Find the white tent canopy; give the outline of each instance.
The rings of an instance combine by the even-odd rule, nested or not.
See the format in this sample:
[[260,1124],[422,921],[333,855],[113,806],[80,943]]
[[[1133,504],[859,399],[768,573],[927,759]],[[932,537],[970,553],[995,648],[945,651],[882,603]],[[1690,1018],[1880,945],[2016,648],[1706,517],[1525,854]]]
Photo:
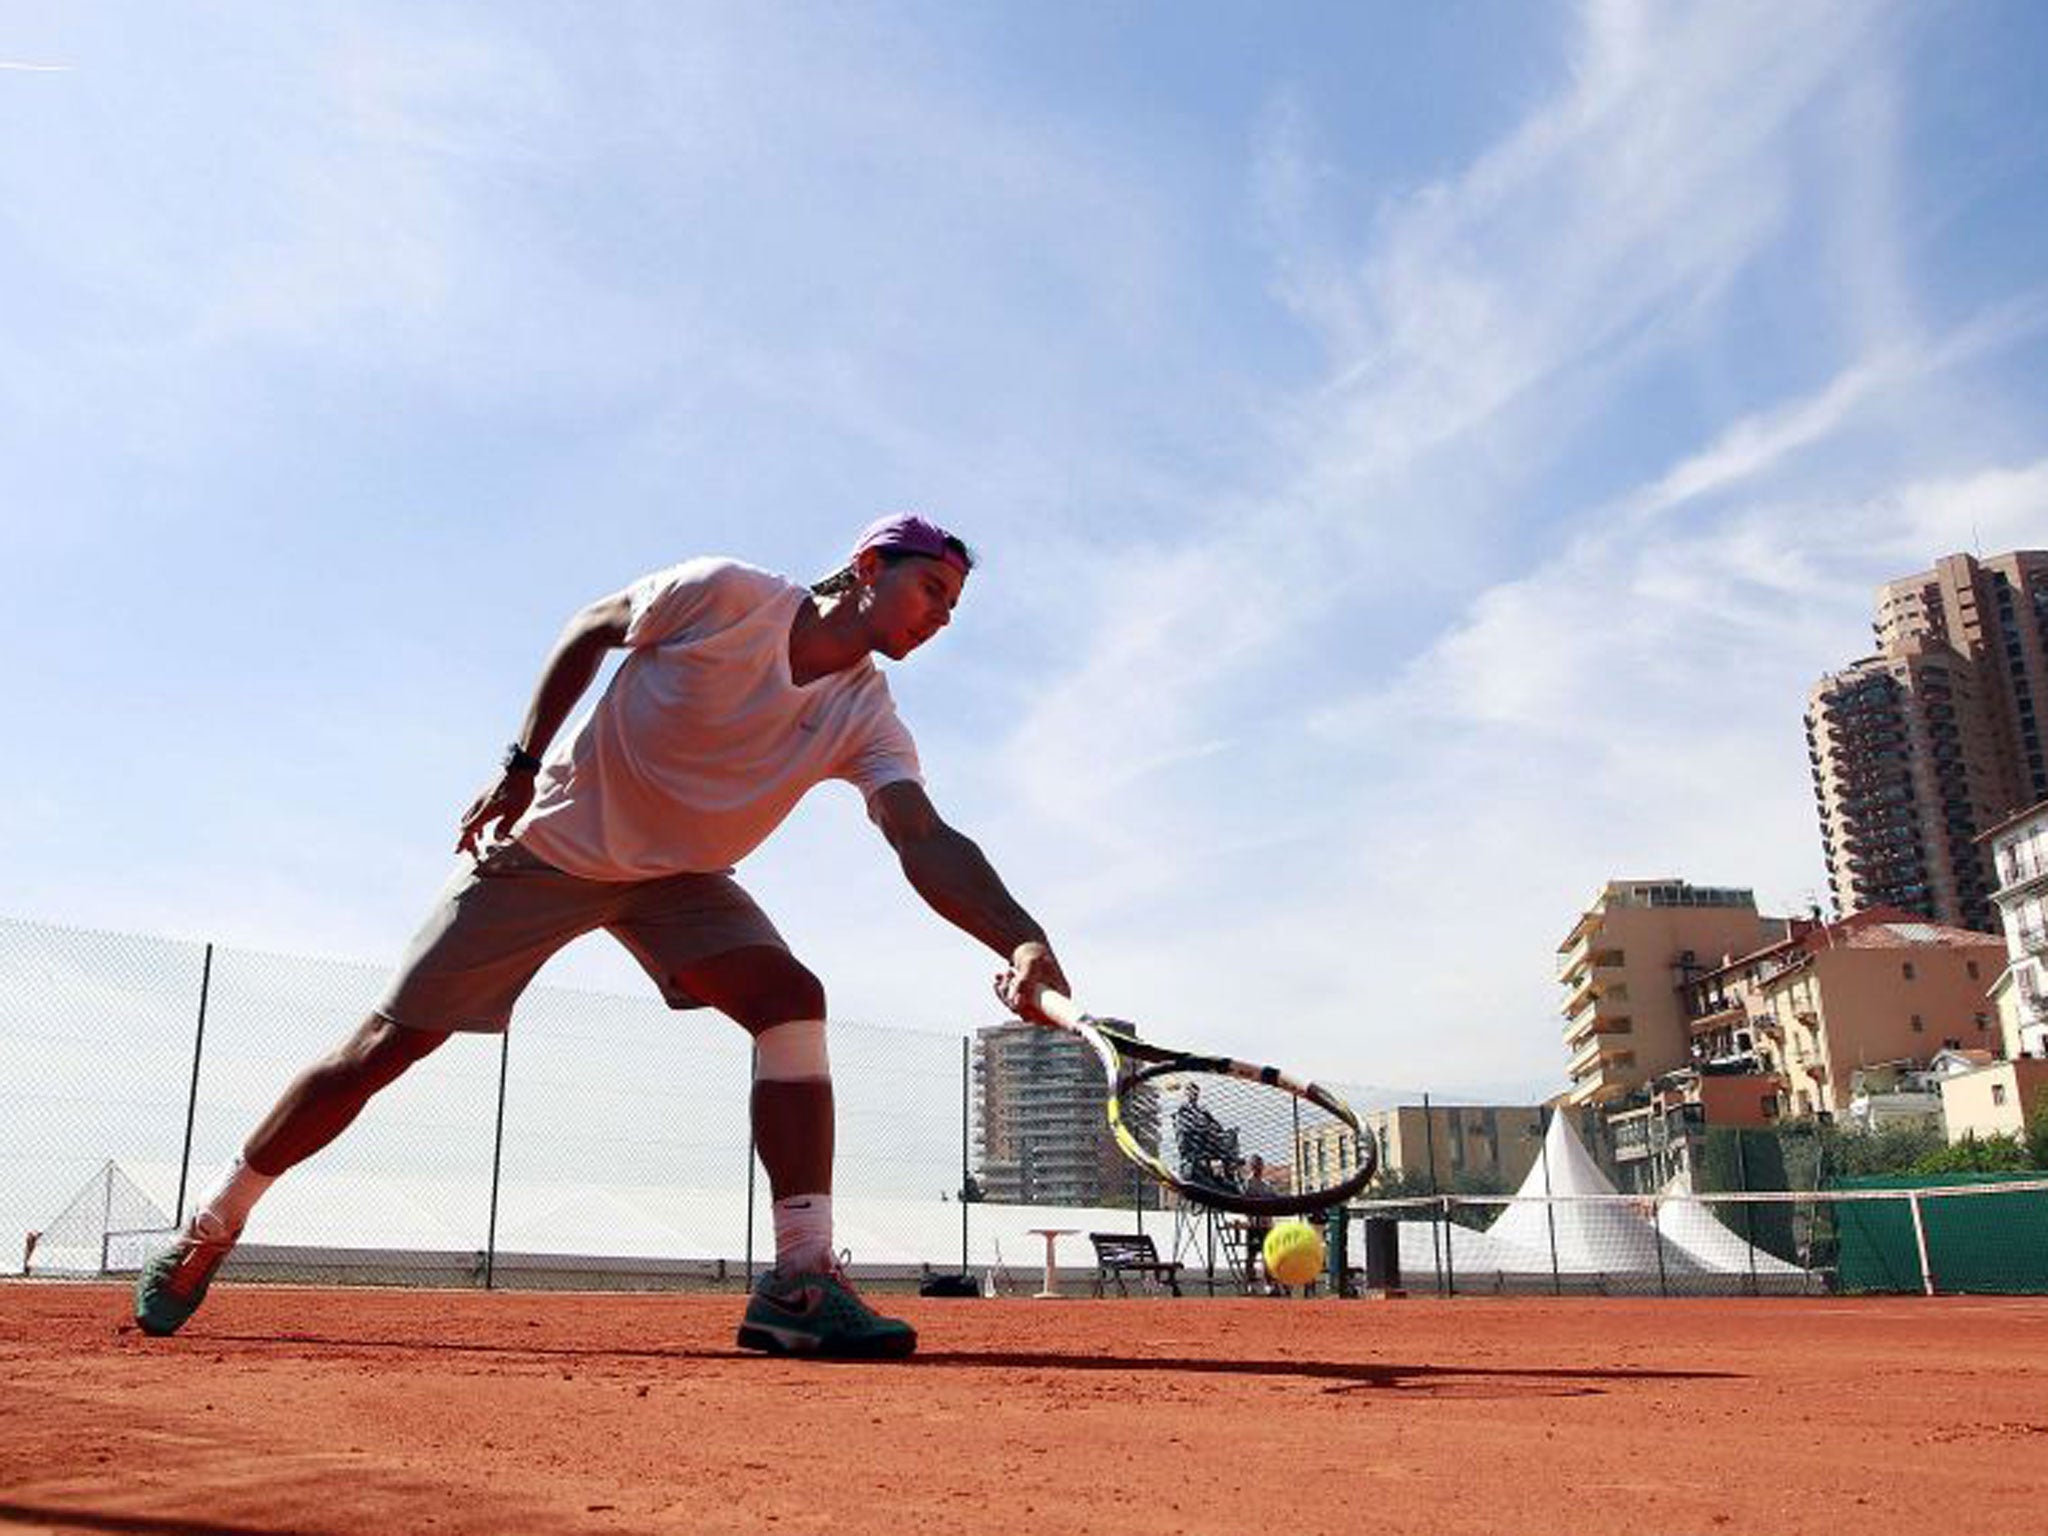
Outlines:
[[[1481,1232],[1453,1224],[1432,1233],[1430,1222],[1403,1219],[1399,1245],[1404,1275],[1411,1278],[1447,1268],[1458,1288],[1527,1281],[1530,1277],[1621,1282],[1633,1286],[1712,1276],[1804,1282],[1805,1271],[1747,1242],[1725,1225],[1707,1204],[1672,1188],[1655,1197],[1623,1198],[1574,1133],[1570,1115],[1553,1113],[1541,1155],[1492,1226]],[[1451,1235],[1446,1265],[1444,1230]]]

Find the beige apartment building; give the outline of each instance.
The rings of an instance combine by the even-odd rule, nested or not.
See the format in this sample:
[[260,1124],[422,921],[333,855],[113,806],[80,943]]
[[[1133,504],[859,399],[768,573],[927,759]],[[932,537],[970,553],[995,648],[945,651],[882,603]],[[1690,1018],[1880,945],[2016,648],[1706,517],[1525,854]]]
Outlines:
[[1608,882],[1557,948],[1570,1087],[1565,1098],[1572,1105],[1602,1103],[1643,1088],[1659,1076],[1691,1062],[1691,1040],[1681,994],[1683,978],[1784,937],[1786,921],[1759,916],[1751,890],[1695,886],[1677,879]]
[[1689,1031],[1699,1061],[1751,1068],[1754,1077],[1776,1079],[1759,1106],[1773,1117],[1838,1116],[1848,1112],[1859,1069],[1894,1063],[1924,1064],[1940,1050],[1992,1049],[1999,1041],[1989,992],[2005,964],[2004,944],[1988,935],[1926,922],[1913,913],[1878,907],[1832,923],[1794,920],[1790,936],[1692,979],[1684,989]]
[[1518,1187],[1539,1155],[1546,1126],[1546,1109],[1540,1105],[1413,1105],[1369,1112],[1362,1117],[1377,1142],[1384,1171],[1425,1180],[1446,1193],[1475,1186],[1511,1190]]
[[2032,1117],[2048,1112],[2048,1060],[2030,1059],[1999,1061],[1968,1072],[1943,1077],[1940,1084],[1942,1115],[1948,1140],[1953,1144],[1968,1137],[2023,1136]]
[[2019,551],[1985,559],[1955,554],[1880,589],[1874,632],[1879,651],[1821,679],[1809,693],[1804,723],[1834,911],[1839,915],[1887,904],[1972,931],[1991,931],[1993,876],[1979,838],[1985,827],[2048,794],[2048,770],[2036,705],[2048,688],[2048,551]]
[[1333,1188],[1353,1176],[1360,1166],[1359,1134],[1335,1123],[1327,1123],[1303,1129],[1296,1138],[1296,1162],[1301,1171],[1303,1188]]

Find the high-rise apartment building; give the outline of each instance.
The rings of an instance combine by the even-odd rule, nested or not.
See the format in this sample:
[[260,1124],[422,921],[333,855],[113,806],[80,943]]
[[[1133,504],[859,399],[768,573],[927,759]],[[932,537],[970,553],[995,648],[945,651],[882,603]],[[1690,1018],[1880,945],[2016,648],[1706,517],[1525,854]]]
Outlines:
[[[1117,1148],[1106,1123],[1104,1079],[1099,1059],[1086,1044],[1060,1031],[1014,1021],[977,1030],[973,1050],[975,1167],[983,1198],[1002,1203],[1080,1206],[1129,1206],[1140,1200],[1157,1201],[1157,1194]],[[1126,1123],[1143,1143],[1157,1145],[1157,1107],[1142,1091],[1126,1101]]]
[[2048,552],[2021,551],[1981,560],[1967,555],[1945,556],[1932,569],[1888,584],[1880,592],[1874,630],[1879,652],[1822,679],[1809,694],[1805,726],[1833,903],[1837,915],[1886,904],[1979,932],[1995,929],[1991,898],[1995,883],[1987,852],[1977,841],[1982,831],[2019,808],[2048,795],[2048,772],[2036,702],[2048,692]]
[[1979,688],[1976,668],[1942,641],[1910,634],[1882,653],[1825,678],[1809,694],[1807,714],[1808,753],[1820,815],[1832,903],[1838,915],[1886,905],[1981,930],[1990,921],[1988,880],[1975,840],[1979,829],[1996,819],[1999,789],[1987,766],[1993,760],[1994,740]]
[[1609,882],[1559,946],[1559,977],[1566,994],[1561,1007],[1571,1083],[1566,1099],[1572,1104],[1604,1103],[1645,1085],[1690,1061],[1690,1036],[1679,987],[1691,970],[1719,965],[1726,957],[1750,953],[1786,934],[1785,921],[1759,916],[1751,890],[1693,886],[1677,879]]

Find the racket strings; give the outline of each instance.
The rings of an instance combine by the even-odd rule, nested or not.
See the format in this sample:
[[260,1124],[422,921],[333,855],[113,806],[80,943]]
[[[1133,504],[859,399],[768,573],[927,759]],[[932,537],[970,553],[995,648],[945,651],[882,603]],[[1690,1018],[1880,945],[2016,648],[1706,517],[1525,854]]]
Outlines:
[[1124,1116],[1142,1144],[1155,1155],[1190,1197],[1223,1199],[1235,1203],[1291,1200],[1336,1183],[1326,1172],[1333,1160],[1319,1154],[1331,1139],[1354,1134],[1348,1122],[1286,1088],[1215,1071],[1179,1071],[1134,1082],[1124,1093]]

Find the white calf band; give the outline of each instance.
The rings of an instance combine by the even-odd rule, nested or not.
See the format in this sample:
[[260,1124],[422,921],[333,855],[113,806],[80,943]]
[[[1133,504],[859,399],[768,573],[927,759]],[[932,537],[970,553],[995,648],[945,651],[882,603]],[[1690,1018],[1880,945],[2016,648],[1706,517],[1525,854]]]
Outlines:
[[801,1020],[782,1023],[764,1030],[755,1036],[756,1055],[754,1076],[756,1081],[797,1081],[830,1079],[830,1069],[825,1023],[821,1020]]

